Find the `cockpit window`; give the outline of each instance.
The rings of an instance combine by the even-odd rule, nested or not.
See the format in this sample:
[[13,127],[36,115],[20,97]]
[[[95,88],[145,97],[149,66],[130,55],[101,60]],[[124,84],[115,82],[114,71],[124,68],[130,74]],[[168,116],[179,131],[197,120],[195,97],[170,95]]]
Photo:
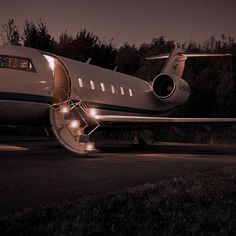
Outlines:
[[0,56],[0,68],[16,69],[21,70],[34,72],[35,70],[33,66],[32,61],[31,59],[16,57],[1,55]]

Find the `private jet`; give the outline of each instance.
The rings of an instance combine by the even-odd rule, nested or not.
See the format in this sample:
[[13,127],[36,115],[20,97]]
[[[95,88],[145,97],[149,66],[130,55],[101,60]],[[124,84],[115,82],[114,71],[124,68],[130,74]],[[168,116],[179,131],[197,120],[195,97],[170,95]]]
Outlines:
[[95,148],[90,139],[91,134],[101,127],[122,126],[136,127],[151,124],[197,123],[201,124],[222,123],[236,123],[236,118],[174,118],[169,116],[173,109],[187,101],[190,95],[190,88],[187,82],[182,79],[186,59],[190,57],[215,56],[229,56],[229,54],[204,54],[184,53],[176,46],[171,53],[147,58],[149,60],[167,59],[161,73],[155,77],[151,83],[135,77],[74,60],[31,48],[15,46],[1,46],[0,51],[0,125],[42,125],[49,123],[58,142],[70,151],[81,154],[92,152]]

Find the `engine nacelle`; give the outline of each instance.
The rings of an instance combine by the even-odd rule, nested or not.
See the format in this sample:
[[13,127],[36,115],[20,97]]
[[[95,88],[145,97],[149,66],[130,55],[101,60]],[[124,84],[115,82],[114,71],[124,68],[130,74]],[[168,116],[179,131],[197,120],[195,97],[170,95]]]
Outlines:
[[190,88],[187,82],[182,79],[177,77],[173,75],[165,74],[161,74],[154,78],[152,85],[153,92],[158,99],[164,102],[166,102],[174,105],[178,105],[182,104],[187,101],[190,95]]

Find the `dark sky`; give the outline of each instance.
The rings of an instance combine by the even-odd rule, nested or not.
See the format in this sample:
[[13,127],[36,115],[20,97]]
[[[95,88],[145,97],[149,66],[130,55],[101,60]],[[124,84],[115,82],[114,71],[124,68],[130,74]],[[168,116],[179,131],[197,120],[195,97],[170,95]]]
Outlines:
[[216,35],[218,38],[223,33],[228,36],[236,37],[236,0],[66,0],[17,0],[5,1],[1,0],[0,9],[0,24],[6,23],[10,17],[14,19],[21,29],[26,19],[36,21],[40,18],[46,23],[50,33],[57,39],[62,31],[66,31],[74,35],[82,28],[86,28],[89,32],[93,32],[101,38],[107,37],[114,38],[114,42],[116,46],[121,46],[124,41],[138,45],[143,42],[150,42],[153,37],[158,37],[163,34],[169,39],[178,42],[183,42],[191,39],[194,41],[203,41],[211,35]]

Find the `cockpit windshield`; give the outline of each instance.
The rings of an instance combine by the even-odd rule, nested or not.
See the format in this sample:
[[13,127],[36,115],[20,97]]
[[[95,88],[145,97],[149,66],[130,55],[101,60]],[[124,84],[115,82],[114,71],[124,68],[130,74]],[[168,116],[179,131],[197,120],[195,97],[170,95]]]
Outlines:
[[16,57],[10,56],[0,55],[0,68],[16,69],[21,70],[34,72],[35,70],[32,63],[31,59],[25,58]]

